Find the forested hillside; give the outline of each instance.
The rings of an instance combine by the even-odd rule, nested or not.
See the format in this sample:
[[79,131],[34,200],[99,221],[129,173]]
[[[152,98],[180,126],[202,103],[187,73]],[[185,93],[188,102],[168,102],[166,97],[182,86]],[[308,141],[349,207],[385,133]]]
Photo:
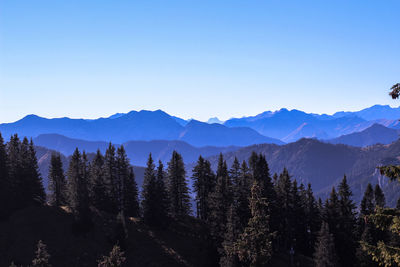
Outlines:
[[[400,195],[397,184],[391,183],[380,174],[377,167],[388,164],[398,164],[400,152],[400,140],[390,145],[377,145],[365,148],[361,148],[338,144],[337,145],[325,143],[314,139],[301,139],[299,141],[282,146],[264,144],[252,146],[240,149],[236,151],[224,154],[225,158],[230,165],[236,156],[241,161],[249,158],[253,151],[265,155],[272,173],[279,173],[286,167],[297,181],[305,184],[311,183],[317,195],[326,198],[331,188],[339,183],[344,174],[347,175],[349,184],[353,190],[355,202],[359,202],[368,183],[379,184],[383,189],[387,196],[387,201],[390,206],[395,206],[397,199]],[[218,160],[218,156],[208,158],[215,170]]]
[[[380,186],[367,183],[359,209],[356,204],[348,178],[344,175],[337,179],[339,184],[331,189],[325,201],[314,196],[312,184],[286,167],[275,173],[269,168],[274,165],[273,159],[295,156],[303,168],[307,168],[309,159],[299,160],[312,150],[320,151],[310,159],[318,164],[324,161],[326,145],[332,153],[328,160],[336,159],[346,153],[350,156],[342,161],[352,160],[357,162],[360,153],[366,157],[373,152],[382,157],[396,153],[400,144],[362,149],[304,139],[294,144],[281,147],[276,145],[251,147],[229,154],[225,158],[221,153],[216,159],[216,169],[212,169],[212,162],[200,156],[195,164],[188,170],[180,153],[173,151],[166,167],[161,161],[155,162],[150,153],[144,173],[143,185],[139,189],[134,172],[123,146],[117,148],[110,143],[104,154],[99,152],[89,155],[76,149],[71,157],[66,158],[56,152],[34,147],[33,142],[14,135],[6,144],[0,136],[0,205],[0,248],[2,265],[65,266],[219,266],[314,266],[373,266],[372,258],[364,250],[363,243],[373,244],[381,240],[390,240],[394,245],[398,242],[388,233],[383,237],[378,230],[373,230],[363,217],[372,213],[375,206],[382,208],[387,206],[386,197]],[[50,159],[47,194],[39,170],[37,156],[41,162]],[[191,200],[189,184],[193,184],[194,206]],[[271,164],[267,161],[268,155],[272,155]],[[321,189],[321,180],[314,180]],[[295,154],[293,146],[300,152]],[[289,157],[285,162],[293,160]]]

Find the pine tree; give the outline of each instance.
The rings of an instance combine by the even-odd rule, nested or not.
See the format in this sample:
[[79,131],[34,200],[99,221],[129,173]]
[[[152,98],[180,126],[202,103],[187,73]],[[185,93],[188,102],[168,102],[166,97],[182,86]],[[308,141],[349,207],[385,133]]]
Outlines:
[[226,161],[225,162],[221,153],[219,159],[216,179],[217,179],[216,185],[214,191],[210,194],[209,198],[210,208],[211,210],[208,223],[210,227],[210,231],[215,243],[216,248],[222,253],[222,244],[226,230],[227,216],[228,210],[232,202],[232,188],[230,179],[227,168]]
[[292,210],[291,223],[294,230],[294,240],[292,240],[291,247],[300,253],[305,254],[310,251],[310,248],[308,247],[309,237],[306,212],[306,194],[305,189],[303,184],[300,184],[300,186],[297,186],[297,182],[295,179],[292,184]]
[[124,195],[123,208],[125,216],[134,217],[138,217],[140,214],[140,208],[138,196],[139,195],[138,190],[138,186],[136,182],[133,167],[129,167],[129,172],[124,183],[124,187],[123,194]]
[[375,207],[374,198],[374,191],[372,186],[369,182],[364,193],[360,206],[360,215],[364,215],[362,216],[368,215],[374,212]]
[[306,255],[311,255],[313,253],[319,230],[321,226],[321,217],[322,215],[314,196],[312,191],[311,184],[309,183],[306,190],[305,195],[305,217],[307,233],[307,242],[306,240],[307,248]]
[[330,234],[329,229],[328,223],[323,222],[319,233],[318,238],[315,249],[314,257],[315,267],[335,267],[339,266],[337,262],[335,247],[334,239],[332,234]]
[[137,185],[134,179],[134,175],[133,171],[130,166],[124,147],[120,146],[117,151],[116,164],[116,178],[115,182],[116,186],[116,197],[117,201],[118,211],[123,213],[126,216],[137,216],[138,214]]
[[11,136],[9,141],[6,146],[7,150],[7,166],[8,172],[9,190],[10,194],[8,199],[10,204],[8,208],[8,214],[24,206],[23,200],[23,192],[22,188],[23,186],[21,178],[22,174],[22,165],[20,153],[21,147],[21,142],[17,134]]
[[328,222],[330,232],[335,238],[339,231],[339,219],[341,215],[340,205],[338,195],[335,189],[335,187],[332,187],[332,190],[328,199],[326,200],[325,205],[323,211],[323,219],[327,224]]
[[34,204],[43,204],[46,198],[45,193],[39,171],[35,152],[34,147],[32,141],[30,143],[25,137],[20,145],[20,170],[18,179],[20,188],[19,189],[21,193],[19,201],[22,207]]
[[142,194],[142,207],[144,222],[149,225],[156,226],[158,223],[156,216],[157,210],[157,205],[160,203],[157,203],[157,190],[156,177],[155,166],[151,154],[150,154],[147,162],[147,166],[145,170],[144,175]]
[[271,223],[270,221],[272,231],[277,231],[279,227],[280,223],[278,214],[279,214],[277,203],[277,198],[272,181],[269,170],[268,164],[264,155],[260,154],[253,153],[249,160],[249,166],[250,164],[253,180],[259,181],[263,191],[263,195],[265,195],[269,204],[269,207],[271,215]]
[[34,145],[32,140],[31,138],[29,145],[29,164],[30,180],[32,185],[31,198],[33,202],[37,204],[41,204],[45,203],[46,197],[46,195],[39,169],[37,161],[36,154],[34,147]]
[[39,240],[35,254],[36,255],[32,262],[32,266],[35,267],[51,267],[51,265],[49,262],[50,256],[48,252],[47,253],[47,248],[45,244],[40,240]]
[[224,236],[224,240],[222,244],[223,250],[224,248],[220,261],[220,266],[231,267],[240,266],[238,257],[235,251],[235,244],[241,232],[240,227],[240,221],[238,215],[237,216],[233,203],[229,209],[228,213],[227,218],[226,230]]
[[284,168],[283,172],[280,174],[275,187],[276,189],[277,201],[280,211],[278,215],[280,223],[278,230],[278,243],[283,250],[287,250],[291,247],[294,236],[294,231],[292,223],[293,209],[293,202],[292,185],[290,176],[286,168]]
[[7,200],[13,199],[11,197],[11,193],[10,189],[11,185],[10,181],[8,177],[7,155],[6,146],[2,137],[1,132],[0,135],[0,220],[5,218],[9,215],[10,211],[10,207],[7,203]]
[[118,214],[118,200],[116,189],[117,191],[117,168],[115,151],[115,147],[110,143],[105,153],[104,159],[103,172],[104,178],[104,182],[106,189],[106,197],[107,197],[106,201],[105,210],[111,213]]
[[105,179],[104,174],[104,158],[100,151],[101,150],[97,150],[96,154],[89,166],[89,189],[88,187],[90,197],[90,201],[92,205],[98,209],[106,212],[109,204],[107,194],[107,188]]
[[89,225],[91,221],[90,214],[89,204],[88,200],[87,177],[87,172],[86,168],[87,160],[85,154],[81,155],[78,149],[76,149],[73,154],[70,161],[69,168],[67,173],[68,181],[68,192],[69,204],[73,212],[78,223],[85,227]]
[[209,202],[209,195],[213,190],[215,186],[215,176],[211,169],[211,165],[209,161],[204,160],[200,155],[196,165],[193,169],[192,174],[194,192],[196,193],[196,211],[197,217],[203,220],[207,221],[209,216],[210,211]]
[[375,205],[379,207],[384,208],[386,205],[385,197],[383,192],[379,184],[376,184],[374,191]]
[[164,169],[163,163],[159,160],[156,177],[156,191],[157,203],[155,216],[158,223],[159,222],[159,227],[165,227],[168,223],[168,215],[169,203],[168,194],[165,183],[165,179],[166,175]]
[[98,267],[119,267],[123,265],[126,260],[126,259],[124,256],[124,251],[123,253],[118,245],[115,245],[108,256],[103,256],[101,260],[98,261]]
[[189,215],[191,210],[190,205],[190,201],[189,190],[188,185],[186,179],[186,173],[184,167],[184,163],[181,155],[175,151],[173,151],[171,159],[168,163],[167,175],[168,177],[168,184],[167,189],[170,202],[170,208],[169,210],[173,218],[181,218]]
[[248,264],[251,266],[266,266],[269,262],[273,253],[272,244],[272,239],[273,235],[270,230],[269,220],[270,216],[269,205],[267,198],[263,193],[262,187],[259,181],[255,180],[254,181],[251,191],[250,206],[252,216],[249,221],[247,226],[239,238],[235,245],[235,249],[241,262],[244,264]]
[[49,170],[49,192],[50,190],[49,199],[49,204],[53,206],[61,206],[67,204],[66,195],[66,183],[60,154],[53,153],[51,157],[51,162]]
[[352,193],[349,186],[347,182],[346,176],[345,175],[339,186],[339,197],[340,209],[339,226],[339,230],[335,236],[336,246],[336,250],[338,254],[339,259],[339,263],[343,266],[354,266],[356,261],[355,255],[357,246],[356,241],[355,232],[356,234],[356,221],[355,204],[352,200]]
[[251,216],[251,213],[249,205],[249,197],[251,194],[252,179],[246,161],[243,161],[240,169],[239,178],[238,182],[234,184],[235,207],[237,216],[239,217],[240,225],[240,230],[243,230],[247,224]]

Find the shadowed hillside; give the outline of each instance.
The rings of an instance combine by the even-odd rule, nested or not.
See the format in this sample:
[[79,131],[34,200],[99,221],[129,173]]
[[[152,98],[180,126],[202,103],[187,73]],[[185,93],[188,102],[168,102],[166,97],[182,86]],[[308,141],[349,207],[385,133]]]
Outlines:
[[[115,243],[115,233],[110,230],[116,227],[114,217],[103,213],[95,212],[93,230],[83,235],[74,234],[72,230],[74,218],[69,212],[62,208],[43,206],[45,207],[30,207],[15,213],[6,222],[0,222],[0,266],[8,266],[13,260],[15,264],[25,266],[31,263],[37,241],[41,240],[48,246],[48,250],[51,256],[50,263],[54,266],[60,267],[83,266],[97,266],[97,260],[103,255],[107,254]],[[131,218],[127,223],[128,238],[124,247],[125,255],[127,259],[125,266],[211,266],[211,257],[207,249],[207,242],[203,224],[192,218],[172,224],[168,230],[162,231],[152,231],[139,220]]]
[[[256,145],[243,148],[237,151],[224,154],[229,166],[236,156],[240,161],[248,159],[253,151],[257,153],[261,153],[265,155],[272,173],[280,173],[285,166],[294,178],[298,181],[305,184],[310,182],[315,192],[324,198],[333,185],[337,185],[340,179],[346,174],[353,191],[355,200],[359,202],[368,182],[374,184],[379,183],[383,188],[389,205],[394,206],[400,194],[396,191],[397,184],[388,182],[389,180],[380,175],[376,167],[387,164],[399,164],[398,154],[400,156],[400,140],[390,145],[377,145],[366,148],[361,148],[338,144],[337,145],[324,143],[313,139],[301,139],[299,141],[282,146],[268,144]],[[209,158],[214,168],[216,168],[218,157],[214,156]]]

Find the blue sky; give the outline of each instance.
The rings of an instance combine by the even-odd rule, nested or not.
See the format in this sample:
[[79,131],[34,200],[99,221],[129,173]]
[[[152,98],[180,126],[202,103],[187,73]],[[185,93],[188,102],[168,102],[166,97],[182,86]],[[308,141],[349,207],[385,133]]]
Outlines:
[[266,110],[275,110],[284,107],[319,113],[330,113],[340,110],[357,110],[376,104],[399,105],[386,95],[391,85],[400,81],[400,22],[399,17],[400,1],[221,1],[117,1],[104,1],[0,0],[0,122],[10,122],[32,113],[48,117],[75,117],[94,118],[131,110],[160,109],[177,116],[205,120],[215,115],[223,119],[259,113]]

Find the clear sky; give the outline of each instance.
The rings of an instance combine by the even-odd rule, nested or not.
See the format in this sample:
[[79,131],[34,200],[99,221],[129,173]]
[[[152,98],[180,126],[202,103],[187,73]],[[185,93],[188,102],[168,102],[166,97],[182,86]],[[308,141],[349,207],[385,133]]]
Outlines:
[[132,110],[161,109],[173,115],[204,120],[216,115],[222,119],[257,114],[266,110],[275,110],[284,107],[319,113],[330,113],[341,110],[357,110],[376,104],[399,105],[387,96],[390,85],[400,81],[400,0],[368,1],[256,1],[250,0],[174,1],[64,0],[1,0],[0,5],[0,122],[10,122],[32,113],[47,117],[75,117],[94,118]]

